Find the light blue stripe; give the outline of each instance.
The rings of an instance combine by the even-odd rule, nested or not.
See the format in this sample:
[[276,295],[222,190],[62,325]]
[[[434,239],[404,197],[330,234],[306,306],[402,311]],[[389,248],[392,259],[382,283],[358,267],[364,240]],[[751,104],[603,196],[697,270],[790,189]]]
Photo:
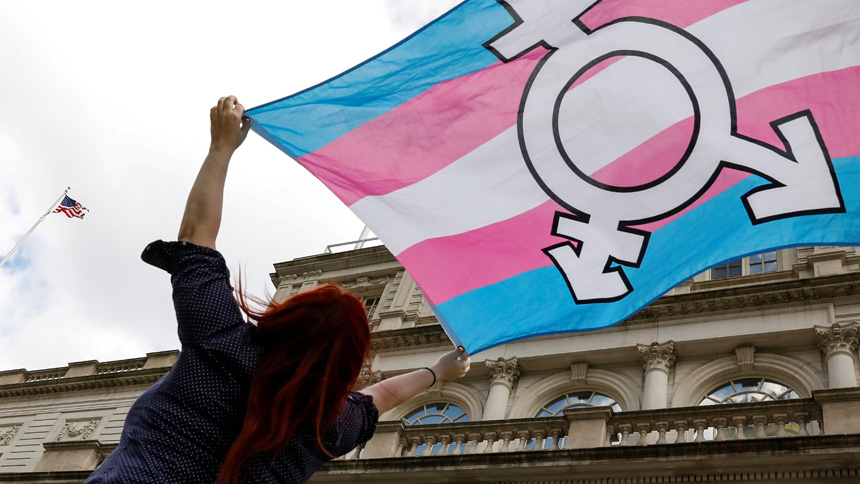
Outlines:
[[833,160],[848,213],[805,216],[773,221],[753,227],[741,202],[740,196],[765,182],[757,176],[751,176],[720,195],[653,233],[643,262],[639,269],[623,268],[635,291],[617,303],[576,306],[564,281],[555,266],[530,271],[501,282],[475,290],[452,299],[434,308],[445,326],[453,331],[470,352],[474,353],[508,342],[532,336],[587,331],[608,327],[626,319],[680,283],[712,266],[752,254],[785,247],[820,245],[860,245],[860,192],[857,188],[860,177],[860,156]]
[[468,0],[413,35],[377,56],[332,79],[289,97],[251,109],[247,112],[254,122],[253,129],[292,157],[299,157],[317,150],[346,133],[412,99],[439,83],[481,70],[499,60],[481,45],[512,24],[513,20],[504,8],[494,0]]

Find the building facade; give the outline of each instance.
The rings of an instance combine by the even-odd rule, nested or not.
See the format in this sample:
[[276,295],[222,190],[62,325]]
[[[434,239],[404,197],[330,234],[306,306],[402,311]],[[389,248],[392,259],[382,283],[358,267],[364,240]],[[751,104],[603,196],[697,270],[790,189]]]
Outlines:
[[[620,484],[692,482],[860,482],[860,390],[857,386],[860,307],[860,255],[854,248],[802,247],[760,254],[719,266],[688,280],[623,323],[600,331],[537,338],[502,345],[473,356],[471,372],[460,381],[440,383],[381,416],[376,435],[365,445],[323,467],[311,482],[513,483]],[[176,352],[120,362],[83,362],[62,369],[0,372],[0,482],[81,482],[116,444],[124,416],[135,397],[171,367]],[[332,281],[358,294],[367,306],[373,334],[371,360],[359,383],[363,386],[431,364],[452,346],[413,279],[383,246],[308,257],[276,264],[272,279],[278,300]]]

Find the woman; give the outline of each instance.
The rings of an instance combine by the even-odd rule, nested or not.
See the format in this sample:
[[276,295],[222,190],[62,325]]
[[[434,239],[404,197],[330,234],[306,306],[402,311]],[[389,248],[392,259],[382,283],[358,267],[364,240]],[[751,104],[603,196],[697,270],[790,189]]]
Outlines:
[[[370,347],[370,333],[363,304],[356,297],[332,285],[297,295],[282,303],[270,303],[264,311],[252,311],[240,291],[238,305],[229,284],[229,274],[222,256],[214,248],[220,224],[224,185],[229,161],[248,133],[250,122],[234,96],[224,97],[211,109],[211,146],[189,195],[177,242],[156,241],[143,250],[143,260],[170,273],[182,352],[170,372],[142,395],[130,409],[118,447],[90,477],[86,483],[304,483],[323,462],[347,452],[371,438],[380,412],[385,412],[435,383],[464,376],[471,362],[462,348],[443,356],[431,367],[385,380],[360,392],[351,392]],[[243,320],[242,311],[257,322],[256,326]]]

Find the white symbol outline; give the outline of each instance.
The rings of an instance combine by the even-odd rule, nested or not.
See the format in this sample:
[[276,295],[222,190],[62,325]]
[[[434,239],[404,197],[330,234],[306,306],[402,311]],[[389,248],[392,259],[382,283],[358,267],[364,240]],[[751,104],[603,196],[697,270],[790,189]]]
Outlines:
[[[541,45],[549,51],[536,65],[523,91],[517,125],[522,156],[535,180],[550,197],[572,213],[556,212],[551,234],[568,240],[543,249],[562,274],[577,304],[611,302],[625,298],[633,289],[621,265],[636,268],[641,265],[651,233],[630,228],[671,216],[698,200],[715,181],[723,168],[733,168],[762,177],[769,182],[744,194],[741,198],[752,225],[800,215],[846,212],[835,170],[811,111],[807,109],[770,122],[784,149],[737,133],[736,101],[729,77],[719,60],[705,44],[688,32],[671,24],[647,17],[627,17],[614,20],[590,30],[580,18],[603,0],[497,0],[516,22],[483,45],[504,62],[511,62]],[[577,79],[604,60],[622,55],[641,57],[657,63],[671,72],[686,90],[694,109],[694,130],[685,153],[672,169],[655,180],[634,187],[616,187],[600,183],[583,173],[565,150],[558,129],[558,119],[562,99]],[[647,44],[652,36],[679,35],[689,42],[680,47],[692,48],[701,63],[716,70],[723,88],[715,95],[712,88],[704,98],[713,101],[716,97],[727,104],[715,110],[712,101],[705,112],[687,78],[669,59],[674,54],[663,49],[662,56],[636,49],[613,48],[611,36],[591,37],[609,45],[603,54],[585,62],[577,58],[569,43],[576,38],[621,28],[630,31],[641,30],[638,44]],[[689,164],[702,128],[711,134],[724,132],[728,123],[726,158],[739,157],[744,163],[730,162],[722,156],[695,157],[686,172],[706,162],[713,165],[693,173],[700,181],[683,185],[693,187],[693,193],[676,193],[668,182]],[[635,200],[638,194],[653,191],[662,185],[664,208],[648,215],[614,214],[608,217],[591,217],[603,209],[606,193]],[[802,184],[810,174],[819,182],[832,183],[833,190],[809,202],[794,202],[792,207],[782,209],[783,199],[810,190]],[[550,156],[550,162],[540,159],[537,167],[529,154],[529,144],[545,146],[546,131],[550,131],[558,156]],[[541,106],[535,107],[528,103],[533,88],[557,92],[551,115],[547,116]],[[518,9],[534,17],[536,10],[552,5],[556,17],[538,20],[555,24],[544,29],[520,16]],[[583,66],[560,87],[554,83],[558,76],[541,76],[553,68],[562,69],[569,65]],[[593,290],[582,282],[589,277],[602,279],[600,288]],[[560,162],[576,177],[558,177]],[[623,210],[645,210],[645,205],[634,202]],[[551,129],[525,129],[527,125],[545,127],[548,116]],[[613,241],[609,248],[585,240]],[[565,64],[565,59],[552,60],[560,52],[574,61]],[[573,23],[570,30],[559,29],[563,22]],[[525,27],[526,31],[519,37],[509,34]],[[563,19],[572,12],[577,12],[571,21]],[[544,39],[545,31],[556,39]],[[709,122],[702,127],[704,113]],[[807,149],[814,144],[820,151]]]

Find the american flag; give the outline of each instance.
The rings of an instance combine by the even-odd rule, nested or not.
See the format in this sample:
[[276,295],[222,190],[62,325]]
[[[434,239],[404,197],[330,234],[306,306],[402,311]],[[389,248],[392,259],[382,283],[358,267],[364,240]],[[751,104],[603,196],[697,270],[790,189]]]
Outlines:
[[78,218],[83,219],[85,214],[84,211],[88,211],[88,209],[84,207],[79,203],[66,195],[57,208],[52,213],[64,213],[69,218]]

